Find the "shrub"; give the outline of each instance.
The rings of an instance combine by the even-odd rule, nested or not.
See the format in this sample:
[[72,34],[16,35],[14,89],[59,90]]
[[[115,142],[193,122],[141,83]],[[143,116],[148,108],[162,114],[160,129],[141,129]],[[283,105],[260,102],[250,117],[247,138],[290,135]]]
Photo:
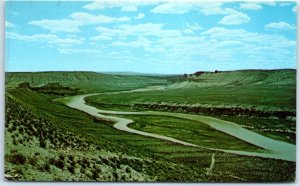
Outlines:
[[60,154],[59,157],[60,160],[64,160],[64,155]]
[[115,170],[113,173],[114,180],[117,181],[119,180],[119,176],[117,172]]
[[24,128],[23,127],[19,127],[19,131],[21,135],[22,134],[24,133]]
[[46,147],[46,143],[44,139],[41,139],[40,142],[40,147],[45,148]]
[[73,175],[75,173],[75,169],[74,166],[70,165],[68,168],[68,171],[72,173]]
[[14,130],[10,127],[6,130],[8,130],[8,132],[12,133],[13,131]]
[[74,156],[70,154],[69,156],[68,154],[68,157],[70,161],[74,161]]
[[50,169],[50,164],[48,162],[44,164],[42,168],[44,171],[50,172],[51,168]]
[[125,173],[130,173],[130,171],[129,167],[126,167],[125,171],[127,172]]
[[61,169],[65,168],[64,167],[64,161],[63,161],[60,159],[50,158],[49,161],[49,163]]
[[18,142],[15,137],[13,140],[13,145],[17,145],[18,143]]
[[17,141],[21,144],[24,144],[24,138],[22,138]]
[[33,157],[29,159],[28,163],[32,165],[32,166],[36,166],[37,164],[37,158],[35,157]]
[[103,158],[102,161],[105,165],[110,165],[109,159],[108,161],[106,158]]
[[19,153],[15,153],[8,155],[8,161],[15,164],[19,164],[21,165],[25,164],[27,160],[25,156]]

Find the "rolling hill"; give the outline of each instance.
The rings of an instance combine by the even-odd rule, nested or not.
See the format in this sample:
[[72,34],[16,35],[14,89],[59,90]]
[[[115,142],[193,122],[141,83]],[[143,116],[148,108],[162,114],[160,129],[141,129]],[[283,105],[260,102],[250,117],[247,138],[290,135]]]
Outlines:
[[13,87],[22,82],[28,82],[32,86],[41,86],[50,83],[59,83],[64,86],[68,86],[78,88],[83,92],[111,91],[118,90],[126,90],[155,85],[163,85],[167,83],[166,78],[145,76],[140,75],[136,76],[127,75],[123,75],[103,74],[95,72],[89,72],[79,71],[77,72],[6,72],[6,81],[7,87]]
[[222,86],[226,86],[230,87],[237,86],[258,86],[262,85],[262,86],[295,85],[296,83],[296,70],[292,69],[283,69],[279,70],[248,70],[228,71],[206,72],[197,72],[193,74],[187,76],[187,78],[173,84],[168,87],[171,88],[190,88],[201,87]]

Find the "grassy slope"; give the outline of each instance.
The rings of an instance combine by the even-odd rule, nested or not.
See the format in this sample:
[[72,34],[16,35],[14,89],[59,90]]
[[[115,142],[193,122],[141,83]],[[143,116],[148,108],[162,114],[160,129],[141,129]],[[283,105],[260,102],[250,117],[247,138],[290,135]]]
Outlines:
[[165,78],[157,77],[141,76],[119,75],[114,75],[104,74],[93,72],[37,72],[33,73],[27,72],[6,72],[6,83],[8,87],[12,87],[16,85],[21,82],[29,82],[33,86],[40,86],[49,83],[60,83],[61,85],[73,87],[80,88],[82,92],[95,92],[108,91],[127,90],[150,86],[155,85],[162,85],[167,83],[167,80]]
[[124,96],[120,95],[95,96],[89,99],[95,102],[102,102],[123,104],[144,103],[158,103],[162,102],[171,103],[198,104],[219,105],[223,106],[230,105],[237,105],[242,107],[248,105],[266,107],[275,107],[280,109],[295,110],[296,108],[296,74],[295,70],[283,70],[279,71],[240,71],[216,73],[210,73],[204,74],[198,77],[191,77],[184,81],[170,85],[166,91],[159,91],[152,92],[136,93]]
[[[94,180],[103,181],[159,181],[174,180],[183,181],[191,180],[198,181],[206,181],[202,168],[195,170],[188,165],[183,165],[176,163],[166,161],[162,158],[147,150],[142,142],[148,142],[148,138],[144,138],[128,134],[129,133],[114,130],[110,125],[101,121],[97,121],[83,113],[52,102],[52,96],[47,96],[25,90],[11,90],[9,93],[13,100],[7,102],[7,119],[6,127],[5,154],[6,159],[5,168],[5,173],[11,176],[18,180],[37,180],[42,181],[53,180],[60,180],[64,181],[71,180],[90,181]],[[158,140],[149,142],[155,144],[160,142]],[[137,140],[141,144],[134,144]]]
[[[138,164],[145,164],[144,160],[131,156],[122,155],[104,150],[101,146],[86,142],[82,137],[74,135],[71,131],[62,130],[53,123],[33,113],[29,109],[10,98],[7,98],[6,120],[5,137],[6,135],[5,146],[5,171],[6,177],[15,180],[24,180],[28,181],[32,180],[43,181],[64,180],[62,181],[82,180],[89,181],[94,180],[103,181],[107,180],[124,181],[138,181],[153,180],[145,171],[141,171]],[[147,163],[153,163],[147,160]],[[99,153],[94,153],[96,151]]]
[[[197,77],[194,75],[187,78],[172,78],[176,83],[170,85],[168,89],[164,91],[158,91],[129,94],[102,95],[89,97],[86,99],[90,104],[98,106],[105,109],[124,109],[128,110],[132,105],[137,103],[173,105],[187,105],[195,106],[204,105],[207,107],[226,107],[235,106],[243,108],[255,108],[263,110],[283,110],[296,111],[296,70],[277,70],[275,71],[239,71],[215,73],[206,73]],[[259,118],[244,116],[223,116],[220,118],[235,122],[247,128],[276,139],[283,140],[294,144],[296,140],[295,130],[296,132],[296,122],[284,119],[268,118],[263,119]],[[107,108],[103,107],[106,103]],[[119,105],[128,105],[122,106]]]

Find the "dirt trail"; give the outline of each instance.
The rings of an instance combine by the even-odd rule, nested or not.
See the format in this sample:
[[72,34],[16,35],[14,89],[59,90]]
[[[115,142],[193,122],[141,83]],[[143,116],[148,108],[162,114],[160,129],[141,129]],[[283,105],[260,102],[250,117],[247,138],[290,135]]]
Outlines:
[[[146,112],[130,112],[116,111],[100,110],[94,107],[85,104],[84,98],[89,96],[105,94],[116,94],[134,92],[140,92],[158,90],[163,90],[163,87],[150,87],[152,88],[138,89],[129,91],[125,91],[106,93],[102,93],[90,94],[68,97],[59,100],[63,102],[68,106],[80,110],[98,118],[111,120],[111,121],[115,122],[114,127],[116,129],[136,134],[159,139],[170,141],[178,144],[195,147],[231,153],[243,155],[270,158],[280,159],[290,161],[296,161],[296,146],[288,143],[271,139],[256,133],[248,130],[234,123],[210,117],[188,114],[150,111]],[[129,119],[112,116],[107,116],[102,114],[127,115],[146,115],[169,116],[190,120],[197,121],[207,124],[215,129],[226,133],[237,138],[252,144],[263,148],[267,150],[266,152],[252,152],[231,150],[212,148],[197,145],[187,142],[170,137],[165,136],[141,131],[133,129],[127,126],[135,121]]]

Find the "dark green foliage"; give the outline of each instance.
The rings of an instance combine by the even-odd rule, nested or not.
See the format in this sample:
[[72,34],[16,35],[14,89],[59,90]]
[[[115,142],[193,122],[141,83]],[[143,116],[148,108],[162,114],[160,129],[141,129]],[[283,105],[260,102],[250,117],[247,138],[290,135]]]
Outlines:
[[27,161],[26,156],[23,155],[17,152],[7,155],[6,156],[6,161],[19,165],[22,165],[26,163]]
[[68,171],[72,173],[73,175],[75,173],[75,169],[74,166],[69,166],[68,169]]
[[43,165],[42,170],[45,171],[50,172],[51,169],[50,166],[49,162],[47,162]]
[[31,87],[29,84],[29,87],[26,87],[33,91],[36,91],[42,93],[49,94],[60,95],[67,96],[74,95],[78,94],[79,90],[78,88],[74,88],[66,87],[63,86],[58,83],[48,83],[48,84],[37,87]]
[[63,160],[59,159],[51,158],[49,159],[49,163],[57,167],[58,168],[63,169],[64,168],[64,164],[65,164]]
[[33,156],[30,158],[29,157],[28,163],[32,165],[33,166],[37,166],[38,162],[37,164],[37,157]]

